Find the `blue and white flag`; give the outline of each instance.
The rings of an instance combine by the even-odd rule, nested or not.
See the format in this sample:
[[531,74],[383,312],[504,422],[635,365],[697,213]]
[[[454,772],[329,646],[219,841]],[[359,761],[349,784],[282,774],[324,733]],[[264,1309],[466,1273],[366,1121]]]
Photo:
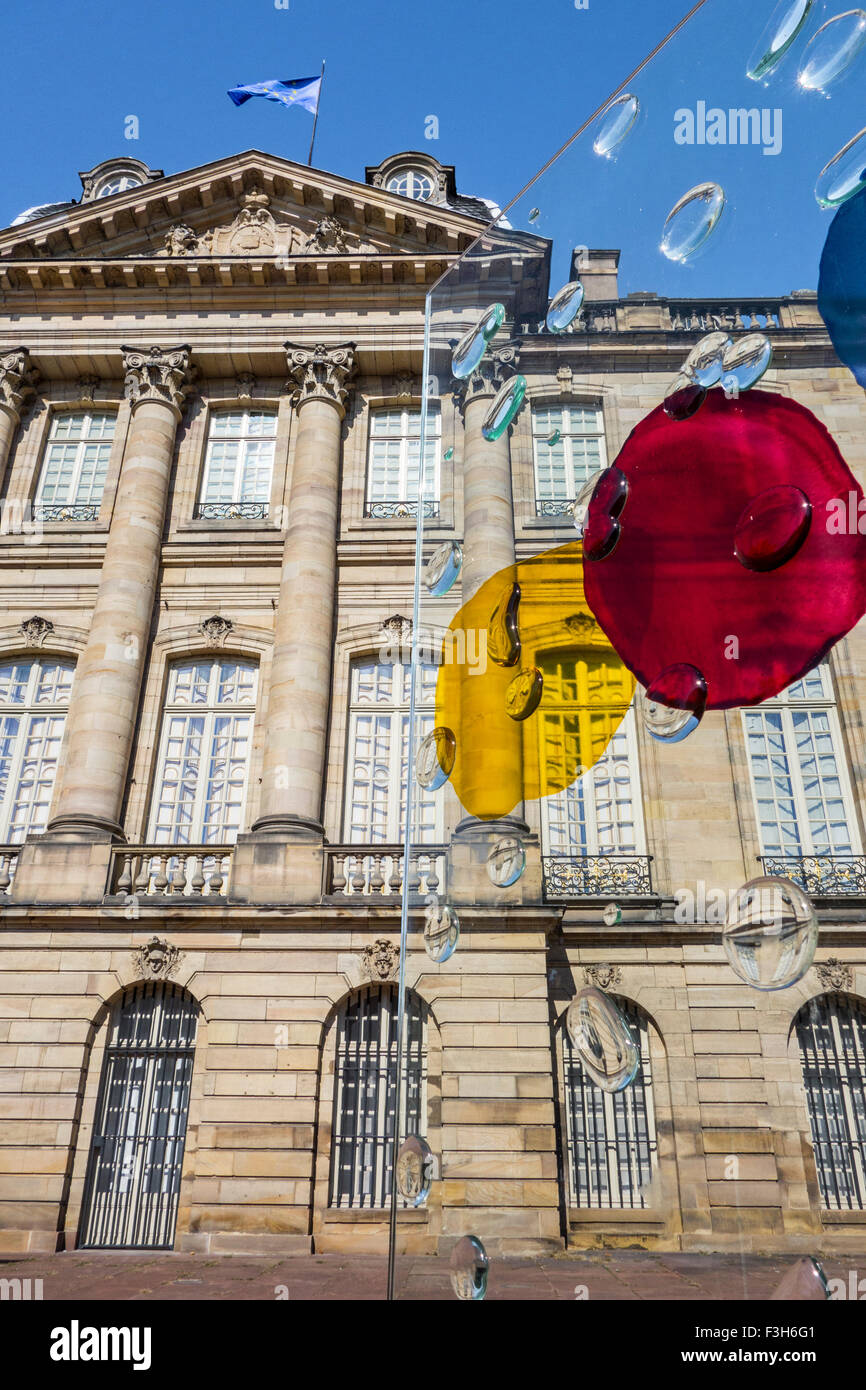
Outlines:
[[322,78],[317,76],[303,79],[274,79],[262,82],[238,86],[228,91],[229,96],[238,107],[253,97],[260,96],[288,107],[299,106],[315,114],[317,109]]

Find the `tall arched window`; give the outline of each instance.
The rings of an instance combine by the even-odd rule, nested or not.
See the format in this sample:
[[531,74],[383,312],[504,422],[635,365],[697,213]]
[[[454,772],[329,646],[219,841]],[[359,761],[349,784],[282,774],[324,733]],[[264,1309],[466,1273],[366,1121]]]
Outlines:
[[74,669],[74,663],[52,657],[36,659],[23,658],[0,663],[0,843],[21,844],[28,833],[43,832],[48,820]]
[[825,1209],[863,1209],[866,1205],[866,1004],[848,996],[830,994],[811,999],[800,1010],[795,1021],[821,1197]]
[[[329,1206],[349,1208],[383,1208],[391,1197],[390,1169],[396,1105],[397,1053],[397,989],[393,985],[365,987],[345,1001],[338,1015]],[[403,1056],[404,1078],[399,1135],[426,1134],[426,1007],[416,994],[407,990]]]
[[129,987],[113,1010],[109,1024],[85,1194],[81,1245],[99,1248],[172,1248],[177,1214],[197,1027],[197,1004],[186,991],[169,982],[148,982]]
[[629,1001],[615,1000],[628,1021],[640,1046],[641,1064],[633,1083],[614,1095],[600,1089],[587,1074],[564,1026],[562,1030],[570,1205],[580,1208],[627,1209],[647,1207],[646,1190],[656,1170],[657,1151],[648,1021],[645,1014]]

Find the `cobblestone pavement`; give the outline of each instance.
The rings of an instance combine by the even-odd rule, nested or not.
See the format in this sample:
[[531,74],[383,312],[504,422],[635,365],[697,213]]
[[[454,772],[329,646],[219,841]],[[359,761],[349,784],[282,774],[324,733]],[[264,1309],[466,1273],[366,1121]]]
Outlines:
[[[43,1300],[275,1300],[381,1300],[386,1294],[386,1258],[372,1255],[311,1255],[280,1258],[251,1256],[85,1252],[72,1252],[53,1255],[0,1257],[0,1279],[41,1279]],[[767,1298],[797,1255],[779,1257],[605,1251],[539,1259],[492,1258],[487,1300],[652,1300],[734,1301]],[[397,1268],[397,1297],[409,1300],[452,1299],[447,1260],[433,1257],[399,1257]],[[851,1271],[866,1271],[866,1255],[851,1254],[821,1260],[828,1277],[844,1279],[847,1290]]]

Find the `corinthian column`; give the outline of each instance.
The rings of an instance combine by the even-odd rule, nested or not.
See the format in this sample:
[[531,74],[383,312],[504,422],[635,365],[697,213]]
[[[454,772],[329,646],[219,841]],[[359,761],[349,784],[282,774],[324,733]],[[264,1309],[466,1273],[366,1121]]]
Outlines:
[[151,625],[175,436],[188,381],[189,349],[185,346],[169,350],[123,348],[126,398],[131,402],[132,417],[88,640],[76,670],[66,731],[62,784],[56,812],[47,831],[76,837],[108,834],[124,838],[119,821]]
[[260,816],[252,832],[294,838],[322,837],[321,810],[333,651],[334,600],[336,580],[337,529],[342,422],[348,399],[347,382],[355,370],[354,343],[308,348],[286,342],[289,373],[296,386],[293,402],[298,418],[287,531],[283,555],[268,708]]
[[12,442],[19,424],[22,410],[28,398],[33,396],[38,374],[30,363],[28,349],[18,348],[0,354],[0,481],[4,478]]

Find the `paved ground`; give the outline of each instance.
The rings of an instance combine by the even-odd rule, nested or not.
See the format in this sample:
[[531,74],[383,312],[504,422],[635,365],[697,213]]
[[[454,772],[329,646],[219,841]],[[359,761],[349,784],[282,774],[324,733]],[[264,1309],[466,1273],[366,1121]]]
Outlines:
[[[314,1255],[285,1258],[126,1253],[71,1252],[50,1256],[0,1257],[0,1279],[43,1279],[43,1300],[275,1300],[279,1296],[293,1300],[381,1300],[386,1292],[385,1258],[366,1255]],[[612,1251],[541,1259],[495,1259],[491,1261],[488,1300],[686,1300],[738,1300],[767,1298],[795,1257],[676,1254]],[[453,1299],[446,1259],[402,1257],[397,1266],[398,1297],[410,1300]],[[848,1288],[850,1270],[866,1271],[866,1255],[850,1255],[822,1260],[828,1278],[842,1278]]]

